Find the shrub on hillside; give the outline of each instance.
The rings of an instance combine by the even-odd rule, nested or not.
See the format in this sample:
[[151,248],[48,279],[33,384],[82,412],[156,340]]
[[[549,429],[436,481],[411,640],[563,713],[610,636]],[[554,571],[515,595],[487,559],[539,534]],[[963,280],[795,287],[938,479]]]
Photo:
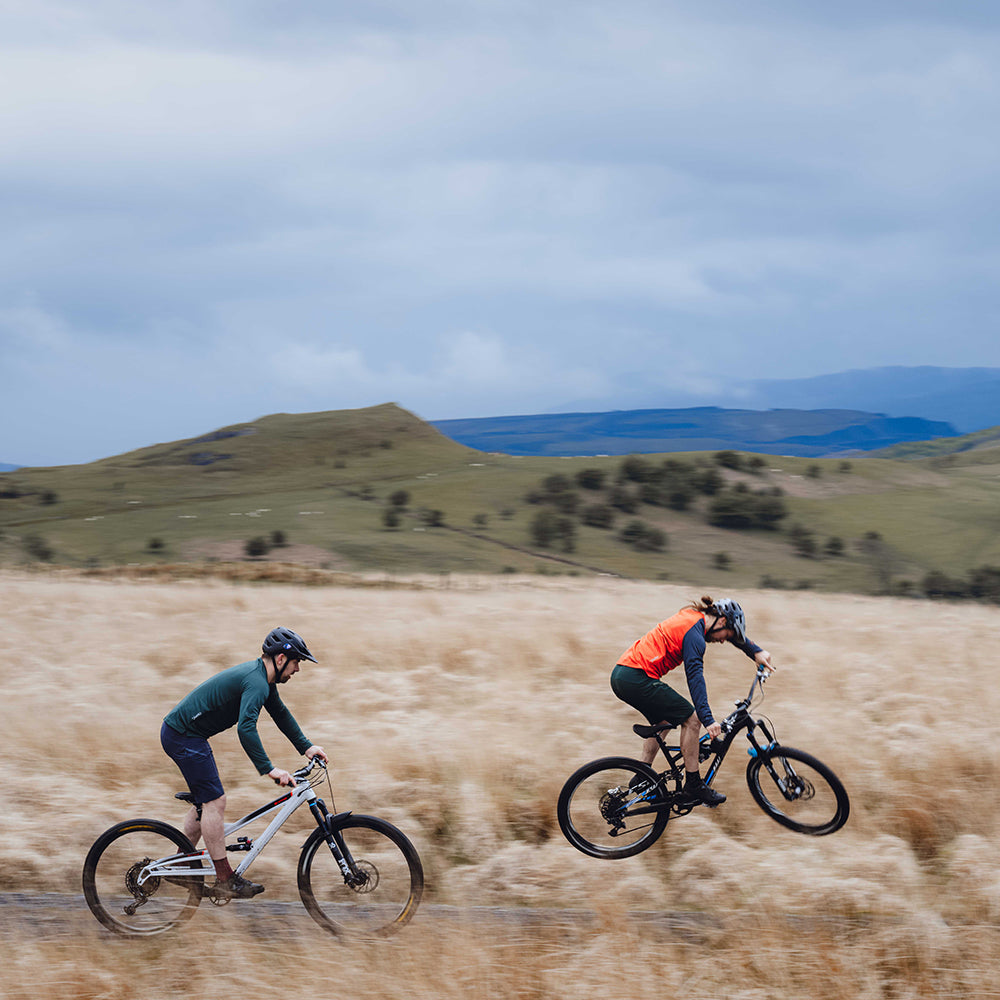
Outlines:
[[629,522],[622,530],[619,535],[620,540],[640,551],[663,551],[667,545],[667,535],[660,529],[652,526],[641,520],[636,519]]
[[530,531],[533,544],[540,548],[548,548],[557,547],[566,552],[574,552],[576,527],[571,518],[564,516],[549,507],[538,512],[531,522]]
[[39,535],[31,534],[24,539],[24,547],[30,557],[39,561],[48,562],[54,559],[54,551],[47,541]]
[[577,472],[575,479],[577,484],[580,488],[594,491],[602,489],[606,478],[606,474],[604,470],[593,468],[587,468]]
[[624,513],[635,513],[639,507],[639,499],[634,493],[624,486],[616,486],[609,491],[608,497],[608,501],[610,505]]
[[654,465],[648,460],[636,455],[629,455],[622,462],[619,468],[619,479],[639,483],[648,482],[656,478],[657,471]]
[[934,599],[963,599],[970,596],[969,588],[966,582],[949,576],[941,571],[934,570],[926,574],[921,583],[921,589],[925,596]]
[[616,516],[614,508],[606,504],[592,504],[583,508],[580,517],[583,524],[602,529],[610,529],[613,525]]
[[737,471],[743,470],[744,466],[743,458],[738,452],[731,450],[723,450],[715,453],[714,460],[719,466]]
[[738,484],[732,488],[720,491],[713,500],[708,510],[708,520],[713,526],[740,530],[757,528],[768,530],[776,530],[780,521],[787,516],[788,511],[782,497],[774,491],[752,492],[742,484]]
[[244,550],[247,557],[252,558],[259,558],[267,555],[271,547],[270,543],[264,536],[257,536],[246,541],[244,545]]

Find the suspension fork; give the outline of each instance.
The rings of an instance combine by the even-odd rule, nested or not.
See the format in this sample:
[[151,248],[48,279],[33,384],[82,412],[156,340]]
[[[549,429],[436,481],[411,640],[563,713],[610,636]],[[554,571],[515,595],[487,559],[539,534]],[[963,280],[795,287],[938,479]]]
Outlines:
[[352,883],[358,880],[359,872],[353,857],[339,829],[338,821],[350,815],[351,811],[342,812],[332,816],[321,798],[317,797],[309,803],[309,807],[326,842],[346,881]]
[[[772,752],[777,746],[777,742],[765,723],[752,720],[747,733],[748,739],[752,746],[750,754],[758,759],[775,782],[781,792],[786,795],[788,794],[788,780],[797,777],[786,759],[782,757],[782,763],[785,774],[783,776],[778,773],[772,762]],[[762,746],[754,736],[754,730],[759,727],[767,743]]]

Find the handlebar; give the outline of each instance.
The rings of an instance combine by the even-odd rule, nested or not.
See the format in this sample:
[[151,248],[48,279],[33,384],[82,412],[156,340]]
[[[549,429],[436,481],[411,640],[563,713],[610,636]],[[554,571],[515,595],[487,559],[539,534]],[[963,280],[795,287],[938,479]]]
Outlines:
[[306,765],[293,772],[292,776],[297,784],[306,780],[314,768],[318,767],[323,770],[326,770],[327,766],[326,762],[317,757],[312,757]]
[[735,702],[736,712],[732,713],[723,720],[721,724],[724,732],[730,732],[733,722],[740,711],[748,709],[752,701],[755,687],[759,687],[762,689],[765,682],[772,672],[767,667],[758,664],[756,668],[754,679],[752,681],[747,696],[742,700]]

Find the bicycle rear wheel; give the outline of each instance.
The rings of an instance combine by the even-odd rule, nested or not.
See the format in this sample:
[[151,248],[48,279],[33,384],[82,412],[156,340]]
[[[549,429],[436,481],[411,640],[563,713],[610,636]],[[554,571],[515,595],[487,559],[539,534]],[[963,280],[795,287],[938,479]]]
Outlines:
[[833,771],[813,756],[791,747],[778,746],[749,762],[746,775],[749,790],[760,808],[779,824],[800,833],[817,836],[829,834],[841,828],[849,817],[850,806],[847,792]]
[[658,775],[652,768],[637,760],[619,757],[608,757],[593,761],[577,770],[565,783],[557,802],[557,816],[563,834],[574,847],[589,856],[606,859],[626,858],[644,851],[656,841],[665,829],[670,814],[667,807],[655,808],[655,804],[662,801]]
[[417,852],[406,836],[392,824],[373,816],[349,815],[335,824],[334,829],[346,848],[352,869],[350,877],[345,875],[327,842],[324,831],[316,829],[303,846],[298,865],[298,885],[303,904],[316,922],[334,934],[358,934],[383,936],[394,932],[409,922],[420,900],[423,889],[423,869]]
[[[143,868],[151,862],[169,856],[194,852],[195,848],[181,831],[165,823],[148,819],[135,819],[115,825],[100,836],[88,852],[83,869],[83,890],[88,907],[103,925],[124,936],[140,937],[159,934],[190,918],[201,900],[204,876],[166,877],[153,876],[140,885],[139,876]],[[193,860],[188,867],[204,867],[200,861]]]

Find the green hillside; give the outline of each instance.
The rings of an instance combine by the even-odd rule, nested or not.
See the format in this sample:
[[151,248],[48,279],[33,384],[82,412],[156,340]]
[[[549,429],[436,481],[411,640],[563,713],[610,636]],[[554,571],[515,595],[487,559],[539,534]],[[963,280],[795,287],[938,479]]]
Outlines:
[[[394,404],[365,409],[300,415],[276,414],[189,440],[157,445],[81,466],[23,469],[0,475],[0,565],[77,568],[202,564],[219,562],[292,563],[328,570],[387,573],[510,572],[609,573],[638,578],[675,580],[717,590],[769,584],[867,593],[915,586],[932,570],[960,577],[983,565],[1000,565],[1000,445],[905,461],[895,458],[816,459],[745,455],[720,466],[714,452],[643,457],[630,471],[657,474],[655,486],[623,473],[629,460],[618,457],[534,458],[479,452],[457,444]],[[684,475],[718,476],[717,490],[739,505],[753,506],[758,495],[777,497],[785,516],[771,528],[737,529],[709,524],[720,493],[692,495],[683,510],[666,501],[673,472],[663,473],[663,461],[682,462]],[[543,510],[569,524],[573,537],[542,540],[534,529]],[[544,483],[570,484],[572,514],[554,509]],[[638,522],[663,548],[625,541],[621,533]],[[610,528],[585,522],[596,507],[612,511]],[[635,504],[631,513],[612,506],[624,493]],[[250,559],[246,544],[257,541],[259,554]]]

